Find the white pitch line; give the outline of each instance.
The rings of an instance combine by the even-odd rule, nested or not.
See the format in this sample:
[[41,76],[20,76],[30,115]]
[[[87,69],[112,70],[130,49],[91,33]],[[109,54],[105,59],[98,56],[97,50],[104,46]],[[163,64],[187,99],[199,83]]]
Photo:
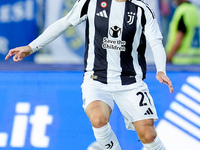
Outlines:
[[199,102],[200,102],[200,92],[197,91],[193,88],[188,85],[184,84],[181,89],[182,89],[183,93],[184,92]]
[[176,95],[176,100],[177,100],[185,105],[189,108],[196,112],[200,115],[200,105],[189,98],[183,94],[179,93]]
[[187,78],[187,82],[195,87],[200,90],[200,77],[198,76],[190,76]]
[[166,111],[165,116],[166,118],[179,126],[193,135],[199,139],[200,139],[200,130],[196,127],[191,124],[175,114],[170,111]]
[[192,112],[186,108],[182,106],[176,102],[173,102],[170,106],[170,108],[182,116],[189,120],[195,124],[200,127],[200,117]]

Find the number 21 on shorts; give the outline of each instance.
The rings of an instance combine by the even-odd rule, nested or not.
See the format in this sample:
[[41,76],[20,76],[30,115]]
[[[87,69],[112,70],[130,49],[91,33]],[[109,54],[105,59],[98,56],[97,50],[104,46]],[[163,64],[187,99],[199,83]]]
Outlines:
[[152,106],[151,101],[147,93],[147,92],[142,93],[144,92],[137,92],[136,94],[137,96],[141,96],[141,98],[139,102],[139,106],[142,107],[143,106],[147,106],[147,104],[148,103],[144,102],[145,95],[146,96],[150,104],[151,104]]

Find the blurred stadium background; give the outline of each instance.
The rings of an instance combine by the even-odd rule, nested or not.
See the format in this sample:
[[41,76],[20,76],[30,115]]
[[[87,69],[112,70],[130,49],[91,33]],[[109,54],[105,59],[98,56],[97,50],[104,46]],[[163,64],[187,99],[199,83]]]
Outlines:
[[[0,103],[0,149],[11,150],[36,150],[99,150],[95,145],[95,140],[92,132],[90,123],[82,108],[81,85],[83,74],[84,34],[84,23],[75,28],[71,28],[64,33],[56,40],[35,54],[26,58],[22,62],[14,63],[11,58],[6,62],[4,58],[8,51],[14,47],[26,45],[38,36],[46,27],[66,14],[72,7],[76,0],[1,0],[0,5]],[[155,124],[161,138],[166,146],[167,150],[196,150],[200,148],[200,65],[178,65],[167,64],[168,75],[171,79],[173,83],[175,92],[170,95],[167,86],[158,83],[155,78],[156,72],[151,52],[149,49],[146,54],[147,55],[148,69],[146,82],[149,86],[150,92],[153,96],[158,113],[159,119]],[[120,141],[123,150],[137,150],[144,149],[135,132],[127,131],[123,122],[123,118],[120,113],[116,106],[111,117],[111,124]],[[169,23],[175,8],[171,0],[146,0],[152,7],[156,13],[157,19],[164,37],[163,42],[165,45],[167,36]],[[191,0],[199,6],[199,0]]]

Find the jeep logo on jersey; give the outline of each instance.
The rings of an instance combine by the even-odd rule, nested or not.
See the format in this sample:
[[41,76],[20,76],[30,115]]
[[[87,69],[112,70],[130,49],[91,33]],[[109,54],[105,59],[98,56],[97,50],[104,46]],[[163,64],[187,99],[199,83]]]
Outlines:
[[116,38],[120,36],[121,34],[121,28],[115,25],[116,26],[111,27],[109,31],[110,36],[114,38]]

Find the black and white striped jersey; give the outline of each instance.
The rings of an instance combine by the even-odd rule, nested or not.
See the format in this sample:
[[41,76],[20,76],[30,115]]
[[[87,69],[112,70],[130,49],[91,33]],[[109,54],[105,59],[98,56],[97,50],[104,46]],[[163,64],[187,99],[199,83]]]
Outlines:
[[140,81],[145,78],[146,74],[146,69],[145,52],[147,43],[162,38],[158,25],[153,12],[149,6],[145,2],[141,0],[128,0],[125,2],[118,2],[114,0],[78,0],[66,18],[71,24],[75,26],[81,22],[86,21],[86,36],[85,40],[86,47],[84,60],[85,72],[85,77],[90,77],[103,83],[109,84],[114,83],[119,84],[126,85]]

